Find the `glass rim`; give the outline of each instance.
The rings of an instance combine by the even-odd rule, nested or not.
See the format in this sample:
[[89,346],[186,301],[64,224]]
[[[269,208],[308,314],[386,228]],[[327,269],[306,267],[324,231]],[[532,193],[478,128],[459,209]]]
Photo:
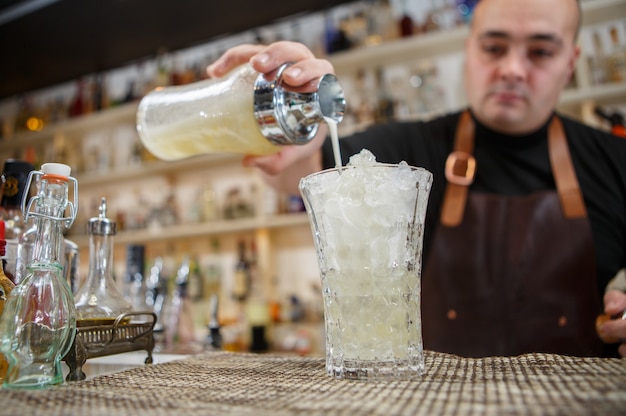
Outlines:
[[376,162],[370,165],[358,165],[360,166],[345,165],[340,167],[336,167],[328,168],[309,174],[301,178],[300,181],[304,181],[308,179],[325,174],[336,172],[347,169],[368,168],[394,168],[405,167],[410,169],[410,170],[428,174],[434,176],[432,172],[425,168],[411,165],[407,164],[393,163],[386,163]]

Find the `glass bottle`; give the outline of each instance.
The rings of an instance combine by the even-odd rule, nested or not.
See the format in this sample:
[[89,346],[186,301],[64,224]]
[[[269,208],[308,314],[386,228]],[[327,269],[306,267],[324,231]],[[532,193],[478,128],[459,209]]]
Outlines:
[[249,261],[250,281],[250,295],[246,303],[245,310],[247,323],[250,329],[250,341],[249,350],[252,352],[266,352],[269,348],[269,344],[267,338],[267,329],[271,320],[269,306],[265,293],[265,289],[262,284],[262,277],[259,271],[258,264],[256,260],[256,247],[253,240],[251,248],[251,260]]
[[107,217],[107,208],[106,199],[102,198],[98,217],[94,217],[89,220],[87,229],[89,236],[89,258],[88,275],[86,281],[74,297],[77,317],[77,326],[112,325],[119,316],[132,311],[131,304],[123,296],[114,279],[113,270],[113,245],[116,232],[116,223]]
[[246,245],[244,240],[238,242],[238,259],[235,266],[234,273],[234,278],[232,292],[232,297],[239,302],[245,301],[249,294],[251,281],[250,268],[250,264],[246,256]]
[[156,257],[150,270],[146,282],[146,303],[148,310],[152,310],[157,315],[157,320],[154,329],[154,333],[162,333],[164,327],[163,322],[164,314],[163,314],[167,292],[167,285],[165,280],[162,275],[163,267],[163,257]]
[[175,288],[172,295],[170,307],[167,317],[167,324],[165,328],[165,339],[167,351],[179,353],[192,353],[199,352],[202,348],[201,344],[196,340],[193,316],[192,303],[188,293],[188,289],[190,269],[190,260],[189,256],[185,256],[181,265],[178,270],[175,282]]
[[[15,286],[13,282],[4,272],[4,266],[3,268],[5,254],[6,242],[4,238],[5,230],[5,224],[3,220],[0,220],[0,259],[4,260],[0,264],[0,316],[1,316],[7,298]],[[0,353],[0,383],[4,380],[8,367],[8,363],[4,355]]]
[[21,208],[23,197],[29,193],[26,185],[29,173],[33,170],[33,166],[29,163],[21,160],[10,159],[5,161],[3,169],[2,178],[3,185],[2,192],[2,197],[0,203],[0,219],[4,220],[6,229],[5,234],[5,238],[7,242],[6,251],[7,266],[5,271],[15,282],[19,282],[18,269],[18,247],[19,241],[32,224],[25,224]]
[[620,35],[617,26],[612,26],[609,31],[611,40],[611,52],[608,58],[608,66],[610,81],[613,82],[621,82],[626,81],[626,46],[620,39]]
[[129,245],[127,248],[126,272],[124,280],[124,297],[131,303],[133,311],[144,311],[150,308],[146,308],[146,283],[144,278],[145,270],[145,246],[141,245]]
[[282,73],[288,64],[283,65],[278,71],[275,80],[268,81],[248,64],[244,64],[220,79],[210,79],[182,86],[158,88],[146,95],[139,104],[137,115],[137,128],[144,146],[156,157],[167,160],[175,160],[194,155],[218,152],[256,154],[260,155],[276,153],[279,149],[278,145],[307,143],[314,137],[321,122],[328,117],[338,122],[342,119],[345,108],[345,101],[342,89],[334,75],[327,74],[320,78],[317,91],[310,93],[297,93],[286,90],[282,82]]
[[73,183],[73,198],[78,201],[78,185],[76,179],[70,177],[71,167],[62,164],[49,163],[42,165],[41,171],[32,171],[29,175],[29,184],[39,176],[41,184],[37,195],[30,199],[28,205],[23,201],[22,207],[26,220],[33,216],[38,230],[34,248],[34,259],[28,266],[28,273],[20,284],[10,293],[0,320],[0,349],[10,363],[3,386],[11,388],[43,388],[63,382],[61,360],[71,347],[76,331],[76,314],[71,291],[63,275],[62,261],[63,251],[63,231],[71,226],[76,216],[78,205],[68,200],[69,184]]

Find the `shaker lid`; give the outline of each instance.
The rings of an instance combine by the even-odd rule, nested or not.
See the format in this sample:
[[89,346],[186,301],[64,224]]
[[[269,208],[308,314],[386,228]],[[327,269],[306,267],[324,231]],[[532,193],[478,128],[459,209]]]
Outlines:
[[99,209],[99,216],[91,218],[88,223],[88,234],[93,235],[116,235],[116,222],[106,217],[107,206],[105,197],[103,197]]

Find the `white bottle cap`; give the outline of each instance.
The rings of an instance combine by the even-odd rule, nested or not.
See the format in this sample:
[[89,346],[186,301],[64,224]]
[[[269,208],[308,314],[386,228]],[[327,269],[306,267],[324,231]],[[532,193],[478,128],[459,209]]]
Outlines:
[[46,163],[41,165],[41,169],[44,174],[51,174],[69,177],[71,173],[71,167],[67,165],[59,163]]

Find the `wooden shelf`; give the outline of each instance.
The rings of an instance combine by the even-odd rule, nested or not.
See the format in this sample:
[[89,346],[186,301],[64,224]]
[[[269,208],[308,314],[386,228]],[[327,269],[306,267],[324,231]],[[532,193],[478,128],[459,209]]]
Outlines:
[[611,104],[626,101],[626,82],[622,82],[620,83],[610,83],[584,88],[572,89],[564,91],[561,96],[560,105],[562,107],[570,107],[585,102],[592,101],[603,104]]
[[420,57],[434,57],[452,53],[462,52],[463,42],[469,31],[465,25],[446,32],[434,32],[412,37],[400,39],[378,45],[351,50],[332,55],[328,58],[334,66],[337,73],[345,73],[354,72],[361,68],[371,68],[383,65],[391,65],[405,63],[413,56],[416,60]]
[[10,137],[0,141],[0,152],[12,151],[24,148],[28,146],[42,144],[50,140],[57,134],[62,133],[68,136],[78,138],[92,131],[124,122],[129,123],[134,123],[136,116],[136,112],[138,103],[131,103],[82,116],[65,120],[54,124],[50,124],[40,131],[36,132],[20,132]]
[[[190,224],[183,224],[167,227],[151,228],[140,230],[119,232],[115,237],[115,244],[129,244],[146,243],[157,241],[172,240],[204,236],[254,231],[260,229],[276,229],[307,225],[309,224],[307,213],[295,213],[264,217],[255,217],[232,220],[223,220]],[[86,234],[68,237],[80,247],[89,245],[89,238]]]
[[221,154],[205,155],[193,157],[176,161],[156,161],[130,167],[123,170],[115,170],[104,173],[96,172],[83,174],[76,176],[81,188],[93,187],[108,183],[115,182],[131,181],[153,176],[174,173],[179,173],[196,170],[210,166],[218,166],[231,163],[235,163],[241,159],[241,155]]

